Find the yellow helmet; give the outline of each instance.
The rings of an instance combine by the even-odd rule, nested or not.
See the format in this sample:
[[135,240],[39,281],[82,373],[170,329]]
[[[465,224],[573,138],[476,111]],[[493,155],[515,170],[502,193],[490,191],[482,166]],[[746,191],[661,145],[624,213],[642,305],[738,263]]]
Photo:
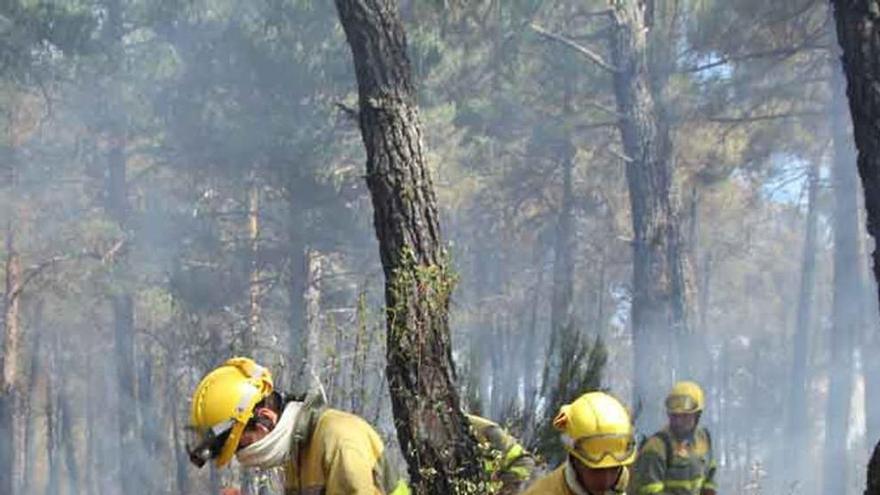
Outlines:
[[668,414],[687,414],[700,412],[704,409],[705,403],[704,394],[700,386],[696,383],[692,381],[680,381],[675,384],[667,396],[665,403],[666,409]]
[[562,406],[553,423],[554,427],[562,433],[562,442],[568,452],[590,468],[605,468],[629,465],[634,461],[636,454],[636,445],[629,413],[625,407],[615,398],[603,392],[591,392],[583,395],[570,404]]
[[230,461],[236,450],[244,428],[253,415],[254,406],[273,392],[273,384],[271,374],[268,369],[245,357],[236,357],[226,361],[223,365],[208,373],[200,382],[192,396],[190,429],[195,438],[195,442],[188,442],[187,448],[192,462],[200,467],[209,459],[214,459],[217,467],[222,467]]

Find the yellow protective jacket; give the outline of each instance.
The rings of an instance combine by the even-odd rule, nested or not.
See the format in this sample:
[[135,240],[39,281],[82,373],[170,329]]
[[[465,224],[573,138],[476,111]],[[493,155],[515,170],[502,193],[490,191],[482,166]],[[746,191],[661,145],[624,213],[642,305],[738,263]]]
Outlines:
[[640,450],[635,466],[634,487],[634,495],[699,495],[703,493],[712,493],[717,490],[715,483],[716,464],[713,455],[710,434],[703,428],[697,428],[689,439],[677,439],[667,428],[657,433],[648,439]]
[[358,416],[337,410],[326,408],[319,396],[308,396],[299,413],[294,428],[290,460],[284,465],[285,481],[285,495],[402,495],[408,493],[408,488],[396,475],[383,457],[384,444],[373,428]]
[[492,480],[500,484],[498,493],[502,495],[518,493],[522,490],[531,478],[536,464],[533,455],[525,450],[516,439],[496,423],[476,415],[468,414],[467,417],[479,443],[487,454],[484,464],[484,469],[490,476]]
[[548,475],[534,482],[522,495],[625,495],[624,491],[629,479],[629,469],[623,466],[620,478],[615,489],[601,494],[589,494],[578,482],[573,468],[566,462]]

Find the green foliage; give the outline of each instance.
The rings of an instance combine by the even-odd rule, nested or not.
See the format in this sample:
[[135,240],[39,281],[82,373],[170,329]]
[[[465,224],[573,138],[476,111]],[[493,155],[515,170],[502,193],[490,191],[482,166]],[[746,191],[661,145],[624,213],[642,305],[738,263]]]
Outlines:
[[93,35],[98,22],[87,3],[77,1],[65,2],[23,2],[19,0],[4,1],[0,7],[0,75],[7,78],[27,80],[29,76],[34,75],[33,69],[44,66],[45,62],[53,58],[53,50],[69,55],[85,52],[94,49]]
[[560,406],[573,401],[585,393],[602,389],[602,371],[607,361],[607,350],[601,338],[590,341],[573,327],[561,332],[565,337],[560,347],[562,357],[560,370],[550,394],[546,399],[543,415],[537,418],[538,430],[533,448],[548,460],[551,465],[557,465],[565,459],[566,454],[559,439],[559,432],[552,426],[553,420]]
[[[443,260],[436,264],[425,264],[419,261],[410,246],[403,246],[398,259],[398,266],[393,269],[392,280],[387,285],[394,305],[387,309],[390,326],[389,338],[401,343],[402,348],[412,352],[412,346],[419,346],[423,328],[411,328],[410,324],[432,325],[440,319],[444,319],[449,307],[450,298],[457,282],[457,275],[449,269],[449,255],[443,254]],[[418,316],[412,313],[418,311]]]

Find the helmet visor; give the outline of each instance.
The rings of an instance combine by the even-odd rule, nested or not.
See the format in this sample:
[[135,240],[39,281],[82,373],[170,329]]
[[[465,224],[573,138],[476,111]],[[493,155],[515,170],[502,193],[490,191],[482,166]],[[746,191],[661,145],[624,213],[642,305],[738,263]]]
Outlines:
[[666,399],[665,404],[667,411],[673,413],[689,413],[698,412],[699,406],[694,398],[686,395],[671,395]]
[[595,465],[601,464],[603,460],[610,458],[619,463],[624,463],[634,455],[636,448],[636,444],[633,435],[629,434],[610,434],[585,437],[575,440],[573,450],[577,455],[590,464]]
[[228,423],[228,427],[225,423],[220,429],[211,428],[204,430],[193,427],[185,427],[185,446],[191,463],[199,468],[209,461],[218,457],[231,432],[232,423]]

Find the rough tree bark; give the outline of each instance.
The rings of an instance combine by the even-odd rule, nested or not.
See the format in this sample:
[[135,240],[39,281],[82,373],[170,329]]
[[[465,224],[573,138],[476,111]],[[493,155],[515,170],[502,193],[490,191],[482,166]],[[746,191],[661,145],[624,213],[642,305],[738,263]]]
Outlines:
[[256,171],[252,170],[249,177],[248,194],[248,234],[250,263],[248,293],[248,319],[246,327],[242,333],[241,344],[243,355],[252,355],[256,347],[257,337],[262,315],[261,300],[262,296],[261,285],[261,269],[259,256],[260,250],[261,227],[260,208],[260,191],[256,176]]
[[303,366],[299,379],[302,384],[320,384],[321,340],[320,342],[322,324],[320,311],[321,305],[321,286],[323,274],[323,263],[321,254],[317,250],[308,249],[305,256],[306,269],[305,267],[306,281],[305,289],[302,295],[305,312],[305,333],[304,337],[305,345],[303,357]]
[[815,287],[817,226],[818,212],[817,206],[818,184],[819,179],[817,165],[813,162],[808,174],[808,188],[806,228],[801,265],[801,276],[795,327],[787,411],[785,441],[785,457],[791,460],[787,474],[786,484],[794,482],[803,483],[806,468],[804,464],[808,426],[807,410],[807,365],[809,336],[812,325],[812,311]]
[[[876,90],[880,82],[880,0],[831,0],[836,21],[838,41],[843,51],[842,62],[847,81],[847,91],[856,147],[858,151],[857,164],[863,187],[867,217],[867,230],[876,242],[880,241],[880,123],[880,93]],[[870,463],[868,469],[868,495],[880,494],[877,480],[880,479],[880,462],[876,462],[877,453],[875,448],[875,462]],[[875,248],[872,255],[874,279],[880,281],[880,249]]]
[[441,238],[436,200],[423,149],[421,126],[404,32],[395,0],[335,0],[339,16],[352,50],[359,89],[360,126],[367,154],[367,181],[374,209],[374,222],[386,281],[387,357],[387,374],[398,436],[415,492],[421,494],[448,494],[480,492],[484,474],[477,460],[477,447],[460,406],[451,351],[448,317],[449,300],[454,284]]
[[[125,288],[124,274],[117,279],[119,286],[110,297],[114,322],[114,356],[119,406],[119,449],[118,462],[120,490],[124,493],[138,493],[142,488],[135,474],[138,468],[134,455],[124,455],[136,451],[140,437],[137,431],[137,408],[135,391],[136,385],[134,349],[134,321],[133,298],[130,290]],[[105,212],[125,231],[130,215],[128,196],[127,157],[125,151],[126,139],[126,127],[123,121],[110,122],[102,130],[108,141],[105,193]],[[123,21],[123,6],[119,0],[108,0],[106,4],[107,19],[101,36],[111,49],[112,71],[119,67],[124,30]],[[105,113],[104,117],[108,118],[114,114],[117,97],[107,98],[102,104],[102,109]],[[108,91],[114,95],[119,95],[119,85],[112,79]]]
[[12,222],[7,225],[6,236],[5,284],[3,301],[3,348],[0,357],[0,367],[2,374],[0,385],[0,455],[0,493],[14,493],[19,467],[16,462],[19,457],[16,452],[17,440],[16,417],[20,394],[18,383],[18,365],[20,360],[21,344],[20,311],[20,288],[22,281],[22,272],[20,258],[15,246]]
[[872,456],[868,464],[867,487],[864,495],[880,495],[880,443],[875,448]]
[[46,385],[45,389],[46,401],[45,413],[46,421],[46,438],[48,479],[45,488],[46,495],[52,495],[60,492],[61,457],[62,439],[61,430],[62,412],[59,406],[59,398],[61,393],[58,361],[59,357],[59,340],[57,331],[50,337],[51,341],[48,345],[47,354]]
[[833,158],[832,171],[834,206],[833,215],[833,228],[834,236],[832,323],[830,335],[831,356],[828,400],[826,410],[826,428],[823,469],[823,493],[845,493],[848,488],[848,467],[847,435],[850,416],[850,402],[853,386],[853,355],[854,339],[861,323],[859,295],[863,292],[858,237],[858,177],[853,164],[855,157],[847,131],[851,125],[845,112],[844,83],[842,70],[834,63],[831,87],[832,97],[831,107],[833,140]]
[[[114,326],[114,358],[119,406],[118,441],[119,483],[124,493],[134,493],[144,489],[135,473],[139,472],[135,455],[122,454],[137,452],[140,437],[138,431],[134,338],[134,306],[133,297],[124,280],[119,280],[121,287],[110,296]],[[126,229],[129,213],[126,161],[123,139],[113,138],[107,157],[106,211],[122,228]]]
[[684,282],[678,220],[671,197],[672,183],[671,146],[668,124],[661,116],[652,91],[647,59],[646,1],[641,0],[614,0],[612,4],[613,28],[611,38],[614,86],[624,153],[633,227],[633,275],[632,324],[634,343],[635,378],[634,391],[636,401],[644,401],[641,425],[654,426],[663,421],[660,412],[663,389],[656,384],[671,381],[672,352],[684,353],[684,349],[674,349],[672,344],[683,341],[687,333]]
[[[30,345],[30,366],[27,383],[22,385],[22,390],[28,390],[24,395],[24,405],[27,410],[31,410],[35,398],[39,396],[40,377],[45,364],[41,356],[43,328],[44,303],[40,300],[34,310],[34,319],[33,326],[36,330]],[[35,418],[31,416],[26,422],[25,434],[27,449],[26,453],[27,459],[24,469],[24,481],[22,487],[22,493],[33,493],[35,484],[35,467],[37,455],[37,448],[36,433],[37,427]]]
[[297,199],[292,185],[288,185],[287,190],[288,219],[287,232],[288,255],[289,259],[285,286],[288,306],[287,317],[289,331],[287,344],[289,355],[292,361],[288,365],[285,380],[288,379],[294,383],[279,383],[280,386],[285,386],[290,390],[294,390],[305,384],[298,383],[305,360],[305,304],[306,250],[303,240],[303,230],[300,218],[302,208]]
[[119,481],[125,493],[135,493],[140,491],[141,487],[135,474],[139,468],[136,461],[136,456],[132,454],[126,455],[137,451],[140,436],[137,432],[137,413],[135,389],[134,354],[134,308],[132,296],[127,292],[111,296],[111,300],[114,318],[114,357],[119,406],[119,438],[118,443]]
[[[254,357],[259,340],[259,334],[262,318],[262,269],[260,257],[262,230],[260,202],[261,198],[256,166],[252,166],[248,175],[247,186],[247,227],[249,264],[247,298],[247,321],[240,335],[240,347],[238,351],[242,355]],[[239,477],[242,495],[262,495],[266,487],[260,481],[260,477],[254,470],[241,467]]]

